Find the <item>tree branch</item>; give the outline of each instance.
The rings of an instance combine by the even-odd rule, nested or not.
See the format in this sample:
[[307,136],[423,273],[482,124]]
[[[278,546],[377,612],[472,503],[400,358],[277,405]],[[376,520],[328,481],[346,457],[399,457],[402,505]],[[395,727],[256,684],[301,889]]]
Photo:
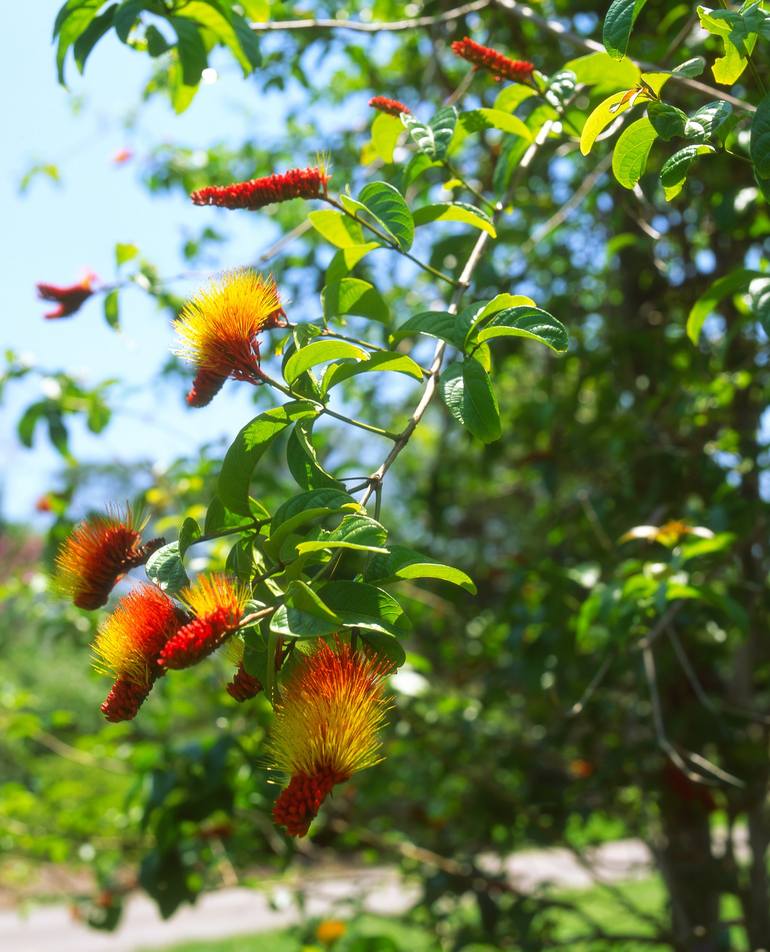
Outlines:
[[369,22],[353,20],[312,18],[281,21],[253,22],[249,24],[252,31],[259,33],[310,30],[343,30],[375,34],[382,32],[398,32],[431,27],[441,23],[450,22],[461,18],[467,14],[480,11],[491,6],[494,0],[474,0],[440,14],[405,19],[394,21]]

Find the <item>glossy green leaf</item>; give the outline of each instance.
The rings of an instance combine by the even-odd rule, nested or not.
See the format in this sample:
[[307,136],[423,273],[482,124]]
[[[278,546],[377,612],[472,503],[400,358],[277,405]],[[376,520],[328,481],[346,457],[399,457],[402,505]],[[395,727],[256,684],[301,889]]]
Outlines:
[[120,322],[119,317],[119,297],[117,289],[113,289],[105,295],[103,303],[104,316],[107,323],[113,330],[119,329]]
[[289,586],[284,604],[280,606],[270,619],[270,631],[282,637],[295,639],[316,638],[332,634],[340,628],[341,621],[320,596],[301,580],[295,580]]
[[366,244],[361,225],[341,212],[333,210],[319,210],[308,213],[308,219],[315,230],[333,245],[339,248],[350,248]]
[[403,546],[393,546],[389,554],[375,556],[368,565],[366,572],[367,579],[382,582],[403,579],[415,579],[428,578],[442,580],[458,586],[475,595],[477,589],[471,578],[461,570],[429,558],[413,550]]
[[501,337],[521,337],[534,340],[545,345],[557,353],[564,353],[568,348],[568,335],[565,326],[551,314],[537,307],[524,305],[505,309],[494,314],[489,321],[479,321],[480,329],[470,335],[472,343],[479,343]]
[[488,374],[477,361],[471,359],[448,365],[441,374],[439,387],[441,395],[452,415],[474,435],[484,443],[490,443],[499,439],[502,432],[498,406]]
[[150,556],[146,564],[146,574],[151,581],[168,594],[175,594],[190,584],[182,562],[179,549],[179,542],[175,541],[161,547]]
[[56,60],[59,82],[64,84],[65,80],[64,71],[64,66],[67,53],[77,40],[88,28],[97,15],[99,10],[103,5],[103,0],[70,0],[62,6],[57,16],[54,27],[54,38],[58,37]]
[[316,416],[320,410],[317,406],[306,401],[298,400],[262,413],[242,428],[224,458],[218,481],[218,494],[227,508],[236,513],[249,516],[249,486],[254,468],[273,440],[287,427],[298,420]]
[[304,373],[313,367],[323,363],[341,358],[350,358],[362,360],[367,358],[368,353],[360,347],[343,340],[331,339],[326,339],[313,342],[293,353],[286,362],[283,372],[286,383],[290,386]]
[[312,421],[306,422],[300,421],[293,428],[287,443],[287,464],[292,475],[299,485],[308,490],[327,487],[343,488],[343,484],[324,469],[318,458],[316,450],[312,442]]
[[685,135],[690,138],[707,138],[714,134],[729,118],[732,114],[732,106],[725,101],[717,100],[704,105],[694,112],[687,120],[684,131]]
[[423,312],[410,318],[394,331],[391,337],[394,342],[420,333],[444,340],[462,350],[466,334],[458,321],[457,316],[449,312]]
[[644,172],[652,145],[658,134],[656,128],[648,118],[644,116],[629,125],[618,138],[613,154],[612,164],[613,172],[619,184],[628,189],[633,189]]
[[464,223],[489,233],[492,237],[496,237],[496,231],[491,218],[482,210],[472,205],[461,203],[436,203],[419,208],[414,213],[414,225],[419,226],[437,221],[450,221]]
[[630,59],[617,60],[611,57],[607,52],[599,51],[568,61],[564,68],[571,70],[575,75],[578,83],[582,85],[623,89],[633,88],[638,83],[642,73],[639,69]]
[[665,198],[669,201],[681,192],[686,180],[688,172],[694,161],[699,155],[713,153],[717,150],[711,145],[700,144],[687,146],[679,150],[667,160],[661,168],[660,181],[664,188]]
[[706,65],[706,61],[704,57],[700,56],[696,56],[680,64],[672,71],[674,76],[683,76],[689,78],[694,78],[701,75],[705,69]]
[[408,618],[395,598],[380,588],[363,582],[345,581],[332,581],[323,586],[319,593],[325,603],[342,621],[344,627],[354,627],[396,635],[408,633],[412,628]]
[[674,106],[664,102],[652,101],[647,108],[647,115],[659,137],[664,141],[668,141],[675,137],[684,135],[684,131],[688,118],[686,113]]
[[379,351],[371,354],[368,360],[355,363],[346,362],[335,365],[328,369],[323,381],[322,388],[323,393],[327,393],[331,388],[344,381],[361,374],[375,372],[396,372],[405,374],[421,382],[424,374],[418,364],[408,356],[394,352],[385,352]]
[[348,275],[355,265],[359,262],[374,249],[384,247],[378,242],[366,242],[368,243],[338,249],[326,271],[326,280],[328,286]]
[[374,182],[364,186],[357,199],[385,228],[388,234],[394,239],[401,250],[408,251],[414,241],[414,224],[411,213],[401,193],[393,186],[385,182]]
[[452,105],[439,110],[428,124],[422,123],[413,115],[402,114],[401,121],[420,151],[430,158],[440,160],[444,158],[453,135],[458,116],[457,109]]
[[529,142],[533,137],[532,133],[524,121],[508,112],[498,109],[481,108],[460,114],[460,123],[467,132],[472,133],[492,128],[517,136]]
[[195,541],[200,538],[202,534],[200,526],[194,518],[188,517],[184,521],[180,529],[178,543],[178,554],[182,559],[186,552]]
[[107,32],[113,26],[114,16],[119,4],[112,4],[101,14],[95,17],[74,43],[73,50],[75,62],[80,73],[84,72],[86,62],[96,44]]
[[344,516],[339,526],[319,539],[299,543],[296,548],[299,555],[331,549],[335,550],[342,549],[380,553],[385,553],[389,550],[383,546],[387,540],[387,530],[379,523],[364,514],[351,514]]
[[338,281],[326,283],[321,295],[325,321],[329,321],[341,315],[350,314],[364,316],[385,323],[389,320],[388,306],[379,291],[370,283],[361,279],[352,277],[344,277]]
[[372,142],[376,155],[387,165],[393,161],[393,153],[399,138],[404,132],[404,127],[399,118],[380,112],[375,116],[371,129]]
[[613,0],[605,17],[602,37],[603,43],[609,55],[617,59],[622,59],[626,53],[632,28],[635,21],[647,0]]
[[177,35],[177,49],[182,71],[182,81],[184,86],[195,87],[199,84],[202,71],[207,67],[207,51],[197,23],[193,20],[183,16],[175,16],[168,18]]

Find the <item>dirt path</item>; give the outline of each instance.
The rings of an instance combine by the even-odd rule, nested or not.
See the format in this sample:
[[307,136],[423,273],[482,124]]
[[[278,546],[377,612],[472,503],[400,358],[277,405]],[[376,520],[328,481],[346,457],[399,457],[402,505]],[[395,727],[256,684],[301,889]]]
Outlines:
[[[119,930],[111,934],[99,933],[73,920],[68,907],[56,905],[31,909],[25,917],[17,912],[0,912],[0,951],[5,952],[130,952],[173,945],[186,940],[216,939],[286,927],[300,919],[289,888],[284,885],[262,890],[238,888],[205,894],[194,907],[186,906],[169,921],[161,920],[153,903],[142,895],[129,899]],[[597,879],[616,882],[648,875],[652,864],[648,850],[639,840],[626,840],[605,844],[590,853],[594,876],[566,849],[534,850],[517,853],[502,863],[513,884],[527,892],[548,883],[566,889],[590,887]],[[377,914],[394,915],[407,911],[417,895],[391,868],[358,869],[353,876],[342,877],[339,872],[313,875],[303,879],[307,916],[329,915],[342,900],[363,898],[366,909]],[[485,866],[500,869],[501,861],[490,859]]]

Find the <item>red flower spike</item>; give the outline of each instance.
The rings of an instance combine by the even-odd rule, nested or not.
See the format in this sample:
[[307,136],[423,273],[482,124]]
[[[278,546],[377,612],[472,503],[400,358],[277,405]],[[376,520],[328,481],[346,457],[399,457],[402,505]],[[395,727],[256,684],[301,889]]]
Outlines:
[[223,186],[208,186],[194,192],[190,196],[194,204],[201,206],[210,205],[232,209],[256,210],[271,204],[279,203],[296,198],[313,199],[325,196],[329,177],[324,166],[301,169],[293,169],[286,172]]
[[93,283],[97,277],[89,272],[79,283],[67,286],[60,286],[40,282],[36,284],[39,299],[55,302],[58,306],[44,315],[45,319],[58,319],[71,316],[78,311],[85,301],[94,294]]
[[244,702],[258,695],[262,689],[262,685],[260,681],[248,673],[241,662],[238,667],[231,681],[227,684],[226,689],[229,695],[239,702]]
[[368,105],[372,108],[392,116],[399,117],[402,113],[411,114],[411,110],[404,104],[396,100],[381,96],[376,96],[369,100]]
[[78,525],[65,541],[56,558],[55,586],[61,593],[71,597],[77,607],[93,610],[105,604],[114,585],[131,569],[142,565],[153,552],[165,543],[160,537],[141,545],[141,523],[128,508],[124,514],[115,511],[88,519]]
[[186,403],[191,407],[202,407],[207,406],[220,390],[224,384],[227,378],[202,369],[197,372],[192,385],[186,397]]
[[194,585],[182,591],[179,596],[190,608],[196,617],[180,628],[164,646],[158,657],[158,665],[164,669],[180,669],[194,665],[220,647],[239,625],[247,595],[246,591],[236,586],[228,577],[218,575],[200,578]]
[[277,799],[273,813],[276,823],[285,826],[291,836],[301,836],[306,834],[323,801],[335,785],[348,779],[354,773],[378,763],[381,757],[378,733],[385,720],[388,702],[383,692],[383,680],[391,670],[389,663],[353,651],[350,645],[337,642],[333,648],[321,641],[312,653],[303,657],[287,678],[276,706],[276,713],[267,750],[273,766],[290,776],[290,783]]
[[117,722],[134,719],[141,705],[150,693],[151,685],[145,687],[135,684],[125,678],[117,678],[114,683],[107,697],[99,709],[109,722]]
[[99,670],[112,674],[116,679],[111,690],[101,709],[109,721],[132,719],[162,672],[157,662],[157,656],[170,637],[177,631],[183,619],[174,602],[154,585],[143,584],[120,600],[114,611],[99,628],[92,647],[95,665]]
[[451,43],[451,47],[454,53],[479,68],[484,68],[491,72],[497,80],[504,79],[521,83],[529,83],[535,68],[531,62],[514,60],[495,50],[477,43],[466,36],[463,40]]

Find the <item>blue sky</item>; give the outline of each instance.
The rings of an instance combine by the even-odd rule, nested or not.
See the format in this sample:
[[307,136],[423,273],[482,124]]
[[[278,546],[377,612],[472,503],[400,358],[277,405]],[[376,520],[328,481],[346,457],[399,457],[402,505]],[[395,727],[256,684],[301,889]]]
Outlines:
[[[200,230],[202,213],[181,197],[151,197],[139,183],[139,168],[150,147],[165,140],[205,146],[217,139],[237,143],[253,130],[254,90],[225,55],[213,64],[220,69],[218,82],[202,87],[192,107],[180,117],[160,98],[140,108],[137,126],[127,134],[122,119],[137,104],[148,73],[147,57],[130,51],[111,36],[96,47],[83,78],[69,65],[70,94],[57,84],[50,34],[59,1],[41,0],[33,4],[11,4],[6,11],[6,35],[13,38],[5,51],[2,103],[6,131],[5,146],[0,153],[0,206],[3,210],[2,247],[5,299],[0,324],[0,345],[21,354],[44,370],[73,372],[89,384],[117,375],[139,388],[106,431],[97,437],[80,427],[72,427],[71,441],[76,457],[93,461],[150,458],[164,464],[205,440],[229,435],[254,413],[248,392],[232,387],[226,413],[215,403],[197,414],[185,409],[178,385],[160,394],[147,385],[166,358],[173,339],[167,319],[139,289],[124,292],[121,301],[122,333],[112,333],[103,319],[101,298],[90,300],[73,320],[43,321],[46,304],[36,300],[35,282],[70,284],[91,268],[104,282],[114,279],[114,243],[132,242],[166,275],[180,272],[181,229]],[[0,409],[0,453],[4,462],[0,478],[0,510],[5,517],[21,520],[34,519],[34,502],[49,487],[62,464],[41,428],[32,451],[19,446],[14,430],[21,409],[42,395],[39,377],[9,386]],[[222,255],[234,265],[253,258],[277,236],[267,216],[248,216],[248,221],[226,223],[233,236]],[[276,93],[259,99],[259,123],[266,136],[280,136],[286,95]],[[61,188],[40,176],[22,196],[18,183],[29,167],[41,161],[58,165],[62,179]],[[136,158],[117,166],[112,157],[121,148],[131,148]],[[73,117],[72,95],[83,98],[83,110]],[[195,290],[196,283],[176,287],[180,294]],[[162,420],[157,412],[158,400],[163,400]]]

